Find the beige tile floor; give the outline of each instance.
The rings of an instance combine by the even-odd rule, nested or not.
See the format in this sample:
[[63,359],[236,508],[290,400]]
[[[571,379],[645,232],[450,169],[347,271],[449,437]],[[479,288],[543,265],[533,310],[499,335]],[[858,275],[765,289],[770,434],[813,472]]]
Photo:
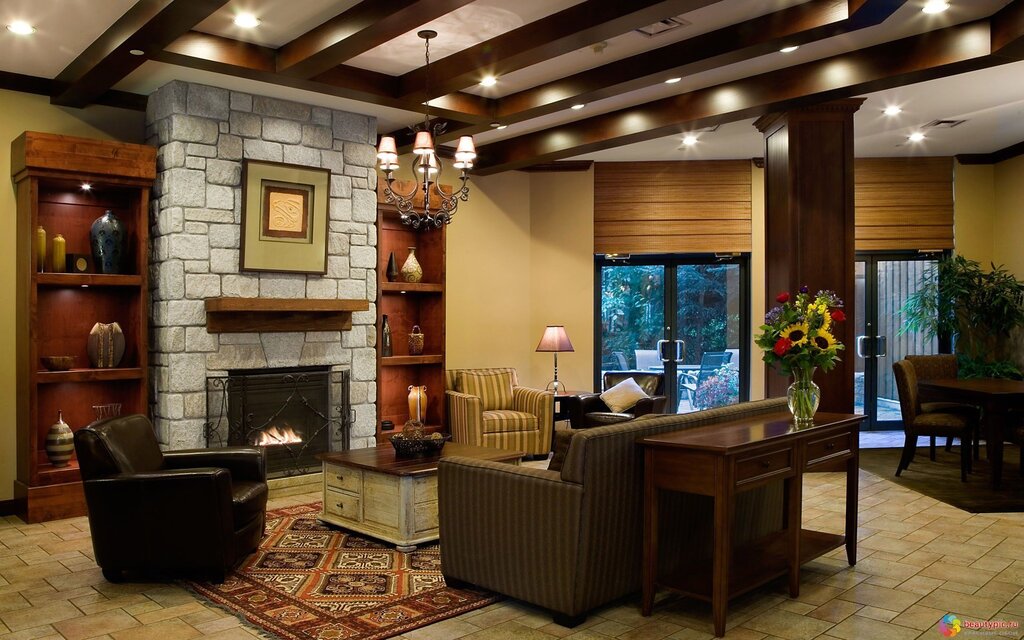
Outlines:
[[[862,471],[860,478],[860,556],[856,568],[847,567],[841,549],[805,566],[800,598],[787,598],[783,585],[770,585],[731,603],[727,636],[731,640],[787,639],[866,640],[941,639],[936,626],[940,616],[952,612],[968,620],[1002,620],[1022,622],[1022,628],[993,637],[1022,638],[1024,631],[1024,514],[971,515]],[[10,516],[0,520],[0,640],[54,639],[81,640],[92,638],[107,640],[216,638],[222,640],[259,636],[256,630],[172,584],[109,584],[94,565],[86,518],[30,525]],[[547,613],[517,601],[506,601],[402,635],[412,640],[483,639],[549,640],[555,637],[582,640],[602,638],[699,640],[711,637],[709,606],[662,593],[652,617],[640,617],[636,596],[600,609],[581,626],[571,630],[552,624]],[[805,479],[805,522],[809,527],[838,532],[842,526],[843,475],[814,473]],[[317,500],[315,493],[274,500],[271,508]],[[987,637],[976,632],[963,631],[958,638]]]

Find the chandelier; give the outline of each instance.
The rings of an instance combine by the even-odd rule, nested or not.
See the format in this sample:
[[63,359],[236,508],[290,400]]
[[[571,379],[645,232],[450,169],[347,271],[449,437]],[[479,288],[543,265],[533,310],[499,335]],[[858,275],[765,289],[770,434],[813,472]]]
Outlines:
[[[434,146],[434,138],[444,132],[447,123],[431,123],[429,108],[430,67],[429,40],[437,36],[437,31],[423,30],[416,34],[425,41],[425,90],[429,100],[425,101],[424,123],[415,129],[413,169],[413,188],[405,193],[395,189],[394,171],[399,168],[396,140],[391,136],[381,136],[377,154],[385,182],[384,190],[385,202],[396,205],[403,223],[415,229],[423,228],[438,228],[450,223],[456,212],[459,200],[467,201],[469,196],[468,179],[468,170],[472,168],[476,153],[472,136],[460,136],[455,153],[453,167],[460,171],[461,187],[449,194],[441,190],[440,177],[443,170]],[[415,209],[415,202],[418,195],[422,196],[423,204],[422,212]],[[431,193],[436,196],[439,209],[431,210]]]

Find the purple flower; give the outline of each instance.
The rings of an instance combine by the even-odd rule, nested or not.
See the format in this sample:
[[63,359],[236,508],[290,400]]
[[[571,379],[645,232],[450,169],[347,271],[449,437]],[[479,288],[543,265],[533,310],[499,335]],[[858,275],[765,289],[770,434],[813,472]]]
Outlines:
[[800,293],[804,294],[808,293],[809,289],[807,285],[802,285],[799,289]]
[[816,299],[825,299],[827,305],[831,308],[841,308],[844,306],[841,298],[834,292],[830,290],[819,290],[816,295]]
[[765,314],[765,324],[774,325],[780,318],[783,313],[783,307],[776,306],[770,310]]

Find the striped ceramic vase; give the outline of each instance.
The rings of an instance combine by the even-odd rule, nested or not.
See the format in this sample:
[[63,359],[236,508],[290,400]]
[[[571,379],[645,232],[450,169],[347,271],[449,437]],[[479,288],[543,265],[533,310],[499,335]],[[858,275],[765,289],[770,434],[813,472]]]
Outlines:
[[55,467],[63,467],[68,466],[74,449],[73,433],[69,426],[63,420],[61,411],[58,411],[58,421],[50,427],[47,437],[45,446],[48,458]]

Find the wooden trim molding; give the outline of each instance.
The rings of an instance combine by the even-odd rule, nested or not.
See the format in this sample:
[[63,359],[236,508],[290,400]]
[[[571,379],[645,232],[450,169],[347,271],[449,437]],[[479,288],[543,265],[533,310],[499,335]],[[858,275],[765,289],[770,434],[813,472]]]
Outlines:
[[221,298],[206,298],[207,330],[211,333],[237,332],[241,333],[268,332],[315,331],[335,331],[352,329],[352,312],[369,310],[369,302],[364,300],[332,299]]
[[594,161],[588,160],[583,160],[579,161],[561,161],[546,163],[542,163],[526,167],[518,170],[525,172],[583,172],[587,171],[594,165]]
[[959,154],[954,157],[960,164],[969,165],[980,165],[995,164],[1018,156],[1024,154],[1024,140],[1017,143],[996,151],[990,153],[980,154]]

